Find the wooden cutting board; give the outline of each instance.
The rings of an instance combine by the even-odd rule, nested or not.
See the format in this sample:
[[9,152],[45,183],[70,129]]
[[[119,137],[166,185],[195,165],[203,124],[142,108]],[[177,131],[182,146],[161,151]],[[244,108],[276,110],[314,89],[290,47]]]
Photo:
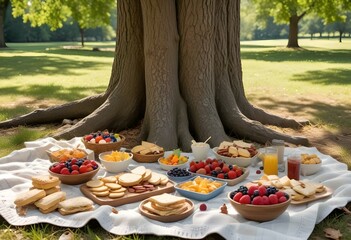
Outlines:
[[131,193],[127,191],[126,191],[124,196],[120,198],[116,198],[114,199],[107,197],[98,197],[92,194],[88,186],[87,188],[86,184],[82,184],[80,187],[81,192],[88,198],[90,199],[97,204],[102,205],[118,206],[135,202],[141,201],[155,195],[158,195],[164,193],[171,193],[175,191],[174,185],[176,184],[172,181],[167,181],[169,182],[165,185],[158,185],[155,190],[143,192],[144,193]]

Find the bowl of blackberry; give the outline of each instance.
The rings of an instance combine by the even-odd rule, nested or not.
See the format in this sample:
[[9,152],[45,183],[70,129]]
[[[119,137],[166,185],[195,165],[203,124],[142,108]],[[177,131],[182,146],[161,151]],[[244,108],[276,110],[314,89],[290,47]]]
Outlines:
[[192,176],[193,178],[193,174],[185,168],[179,168],[177,167],[167,171],[167,175],[169,178],[170,179],[176,182],[181,182],[191,178]]

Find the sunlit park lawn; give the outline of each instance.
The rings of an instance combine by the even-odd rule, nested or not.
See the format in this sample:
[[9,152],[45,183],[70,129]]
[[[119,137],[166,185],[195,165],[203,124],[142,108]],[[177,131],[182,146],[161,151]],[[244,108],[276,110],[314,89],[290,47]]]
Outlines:
[[[304,39],[299,42],[303,49],[296,51],[284,48],[288,40],[243,41],[241,54],[245,89],[247,97],[252,103],[270,111],[285,116],[308,119],[314,123],[314,127],[318,130],[322,128],[336,134],[351,136],[351,65],[351,39],[344,39],[342,44],[336,39],[310,40]],[[86,50],[72,49],[62,49],[63,46],[78,45],[78,43],[8,43],[9,49],[0,51],[0,120],[4,120],[36,109],[70,101],[104,91],[109,81],[114,53],[107,51],[92,51],[93,47],[114,48],[114,42],[102,43],[87,43]],[[23,142],[36,139],[42,137],[56,129],[59,125],[48,125],[44,127],[30,128],[22,127],[9,130],[0,130],[0,157],[8,154],[12,151],[23,147]],[[25,228],[19,228],[9,227],[3,219],[0,233],[0,239],[15,239],[18,233],[31,239],[56,238],[65,230],[51,225],[37,225]],[[327,219],[317,225],[312,235],[322,237],[324,227],[329,226],[340,229],[344,236],[351,234],[348,225],[351,218],[340,211],[334,211]],[[77,235],[87,239],[94,239],[97,235],[102,239],[114,237],[105,232],[96,222],[92,222],[82,231],[76,231]],[[330,141],[331,148],[324,146],[325,151],[338,149],[334,155],[340,160],[351,166],[351,156],[348,149],[334,141]],[[143,239],[151,236],[136,235],[128,237],[134,239]],[[219,237],[214,234],[213,238]]]

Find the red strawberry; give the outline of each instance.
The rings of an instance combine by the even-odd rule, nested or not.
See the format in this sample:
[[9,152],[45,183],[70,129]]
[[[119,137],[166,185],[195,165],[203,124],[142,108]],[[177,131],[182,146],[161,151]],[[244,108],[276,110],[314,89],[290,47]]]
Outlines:
[[237,169],[235,170],[237,177],[240,177],[242,174],[243,173],[241,169]]
[[217,178],[225,179],[224,178],[224,173],[219,173],[217,176]]
[[212,159],[211,158],[207,158],[206,160],[206,164],[211,164],[212,163]]
[[72,165],[71,167],[72,171],[75,170],[79,171],[79,166],[77,165]]
[[239,192],[235,194],[233,198],[234,201],[239,202],[240,198],[244,195],[240,192]]
[[219,167],[216,167],[214,170],[218,173],[219,173],[223,170]]
[[79,172],[81,173],[85,173],[89,170],[88,169],[86,165],[81,165],[79,169]]
[[72,159],[71,160],[71,166],[75,165],[78,161],[78,159],[74,158]]
[[79,171],[78,170],[74,170],[70,173],[73,175],[75,175],[79,174]]
[[190,166],[190,171],[194,173],[197,171],[196,165],[192,164],[194,165]]
[[211,172],[211,169],[209,165],[207,165],[203,168],[205,169],[207,174]]
[[70,173],[69,169],[67,168],[62,168],[60,172],[60,174],[67,175],[71,174]]
[[278,191],[274,194],[276,194],[278,199],[283,196],[285,196],[285,193],[282,191]]
[[252,203],[254,205],[263,205],[263,200],[261,196],[257,196],[253,198]]
[[250,204],[251,202],[250,196],[248,195],[244,195],[240,198],[239,203],[244,204]]
[[237,176],[236,172],[231,170],[231,171],[228,172],[228,178],[231,179],[235,179]]
[[222,172],[227,173],[230,171],[229,167],[227,166],[223,166],[222,171]]
[[196,164],[196,162],[192,161],[190,163],[190,167]]

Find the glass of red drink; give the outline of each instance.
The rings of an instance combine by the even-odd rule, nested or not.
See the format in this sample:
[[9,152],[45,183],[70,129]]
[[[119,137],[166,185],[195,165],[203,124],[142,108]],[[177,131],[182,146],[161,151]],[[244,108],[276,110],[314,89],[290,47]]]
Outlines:
[[300,178],[300,173],[301,159],[300,155],[289,155],[287,159],[287,176],[291,179],[299,180]]

